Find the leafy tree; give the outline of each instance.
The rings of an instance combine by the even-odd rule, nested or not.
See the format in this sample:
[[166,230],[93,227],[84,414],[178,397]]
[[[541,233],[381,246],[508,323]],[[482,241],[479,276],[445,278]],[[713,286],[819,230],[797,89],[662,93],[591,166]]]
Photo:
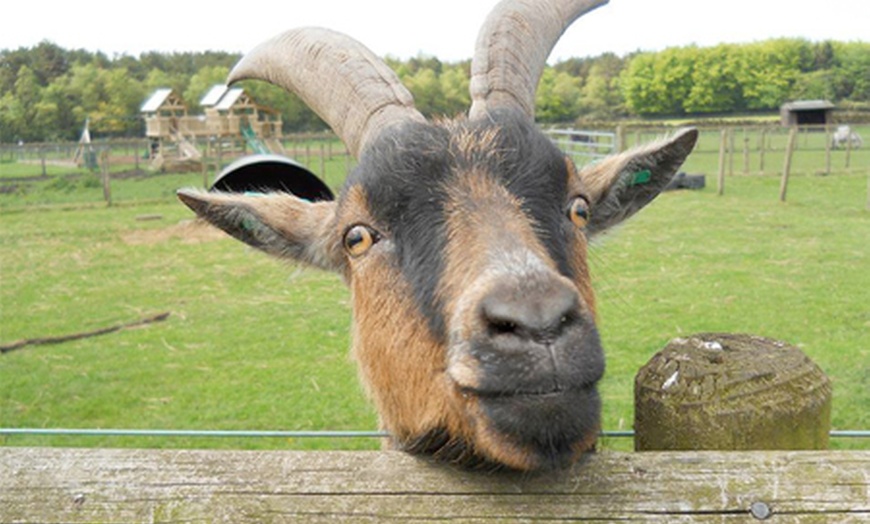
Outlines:
[[8,91],[0,97],[0,141],[5,142],[16,142],[23,139],[21,133],[22,123],[24,122],[22,105],[12,92]]
[[842,43],[836,42],[832,44],[835,52],[834,62],[837,66],[835,83],[835,98],[847,99],[853,101],[870,101],[870,42],[856,42]]
[[635,114],[653,114],[666,112],[667,108],[661,99],[660,90],[655,88],[656,77],[655,66],[656,57],[654,53],[642,53],[635,56],[629,63],[620,78],[619,84],[628,109]]
[[411,93],[414,98],[417,109],[426,116],[440,116],[445,114],[446,108],[446,103],[437,74],[433,69],[426,67],[413,67],[409,69],[410,74],[400,78],[403,83]]
[[712,48],[699,49],[694,58],[694,63],[691,78],[691,87],[687,96],[683,102],[683,109],[688,113],[722,112],[743,109],[743,97],[742,88],[738,79],[740,64],[735,46],[722,44]]
[[212,86],[219,84],[225,84],[229,73],[229,68],[224,66],[204,66],[191,77],[186,89],[183,93],[183,98],[191,109],[198,106],[199,102]]
[[748,109],[772,109],[777,108],[788,99],[806,57],[802,47],[807,42],[791,39],[775,39],[743,46],[743,63],[737,77],[742,87],[744,102]]
[[833,76],[830,70],[819,70],[800,75],[796,78],[789,96],[790,99],[825,99],[829,100],[835,98],[834,93]]
[[613,53],[603,55],[592,62],[586,75],[586,80],[581,90],[581,97],[578,109],[581,118],[594,119],[607,119],[625,113],[625,101],[619,88],[619,75],[624,66],[624,62]]
[[126,69],[121,68],[103,72],[102,79],[105,87],[106,99],[102,101],[99,106],[100,111],[96,129],[106,133],[130,135],[141,133],[141,126],[139,118],[139,109],[146,94],[144,87],[129,74]]
[[552,123],[573,121],[578,115],[582,93],[579,80],[565,72],[558,71],[551,67],[545,67],[538,85],[535,111],[536,119],[542,122]]
[[469,88],[470,82],[468,68],[460,64],[455,66],[446,66],[439,78],[439,88],[442,92],[443,108],[443,114],[450,116],[454,116],[466,112],[470,105],[470,95]]
[[28,141],[39,140],[43,130],[38,127],[35,122],[36,106],[41,98],[42,90],[36,74],[27,66],[22,66],[18,72],[14,87],[14,93],[17,103],[17,107],[14,113],[13,125],[21,139]]

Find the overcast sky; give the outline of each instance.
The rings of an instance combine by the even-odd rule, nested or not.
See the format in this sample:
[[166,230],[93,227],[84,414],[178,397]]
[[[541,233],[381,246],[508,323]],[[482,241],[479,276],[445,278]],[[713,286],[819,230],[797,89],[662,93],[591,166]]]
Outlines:
[[[65,48],[80,48],[107,53],[135,55],[151,50],[170,52],[217,50],[243,53],[269,37],[296,26],[322,26],[345,32],[363,42],[377,54],[404,59],[420,55],[434,56],[444,61],[457,61],[471,57],[478,28],[496,0],[310,0],[201,2],[185,0],[134,2],[94,0],[5,0],[0,28],[0,50],[32,46],[47,39]],[[637,50],[654,50],[691,44],[706,46],[724,42],[750,42],[775,37],[802,37],[812,40],[870,41],[870,0],[828,0],[824,2],[800,2],[785,0],[615,0],[582,18],[569,29],[551,55],[550,61],[612,52],[622,55]]]

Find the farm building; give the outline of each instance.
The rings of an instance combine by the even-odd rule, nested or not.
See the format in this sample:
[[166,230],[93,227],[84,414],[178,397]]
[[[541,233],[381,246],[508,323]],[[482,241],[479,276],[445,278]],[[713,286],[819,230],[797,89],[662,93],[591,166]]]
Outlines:
[[805,100],[801,101],[793,101],[782,105],[780,110],[781,118],[781,122],[783,126],[803,125],[824,125],[831,122],[831,115],[835,106],[831,102],[824,100]]

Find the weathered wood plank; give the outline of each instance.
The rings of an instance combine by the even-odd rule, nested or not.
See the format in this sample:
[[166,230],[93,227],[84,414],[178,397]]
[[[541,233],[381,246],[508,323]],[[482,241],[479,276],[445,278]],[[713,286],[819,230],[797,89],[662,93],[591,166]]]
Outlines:
[[489,474],[465,472],[396,452],[331,452],[0,448],[0,522],[107,522],[290,522],[461,521],[465,522],[582,520],[592,522],[631,520],[657,522],[752,522],[750,509],[755,502],[759,517],[768,509],[770,522],[870,522],[870,451],[816,452],[719,452],[601,453],[590,457],[570,471],[554,474]]

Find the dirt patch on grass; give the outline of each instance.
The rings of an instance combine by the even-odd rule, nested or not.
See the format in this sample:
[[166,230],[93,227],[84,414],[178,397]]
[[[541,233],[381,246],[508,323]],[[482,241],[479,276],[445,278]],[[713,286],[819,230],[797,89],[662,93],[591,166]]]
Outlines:
[[141,229],[128,231],[122,234],[122,241],[129,245],[152,245],[167,242],[173,239],[178,239],[184,243],[193,244],[218,240],[228,238],[227,234],[205,222],[200,220],[186,220],[177,224],[157,229]]

